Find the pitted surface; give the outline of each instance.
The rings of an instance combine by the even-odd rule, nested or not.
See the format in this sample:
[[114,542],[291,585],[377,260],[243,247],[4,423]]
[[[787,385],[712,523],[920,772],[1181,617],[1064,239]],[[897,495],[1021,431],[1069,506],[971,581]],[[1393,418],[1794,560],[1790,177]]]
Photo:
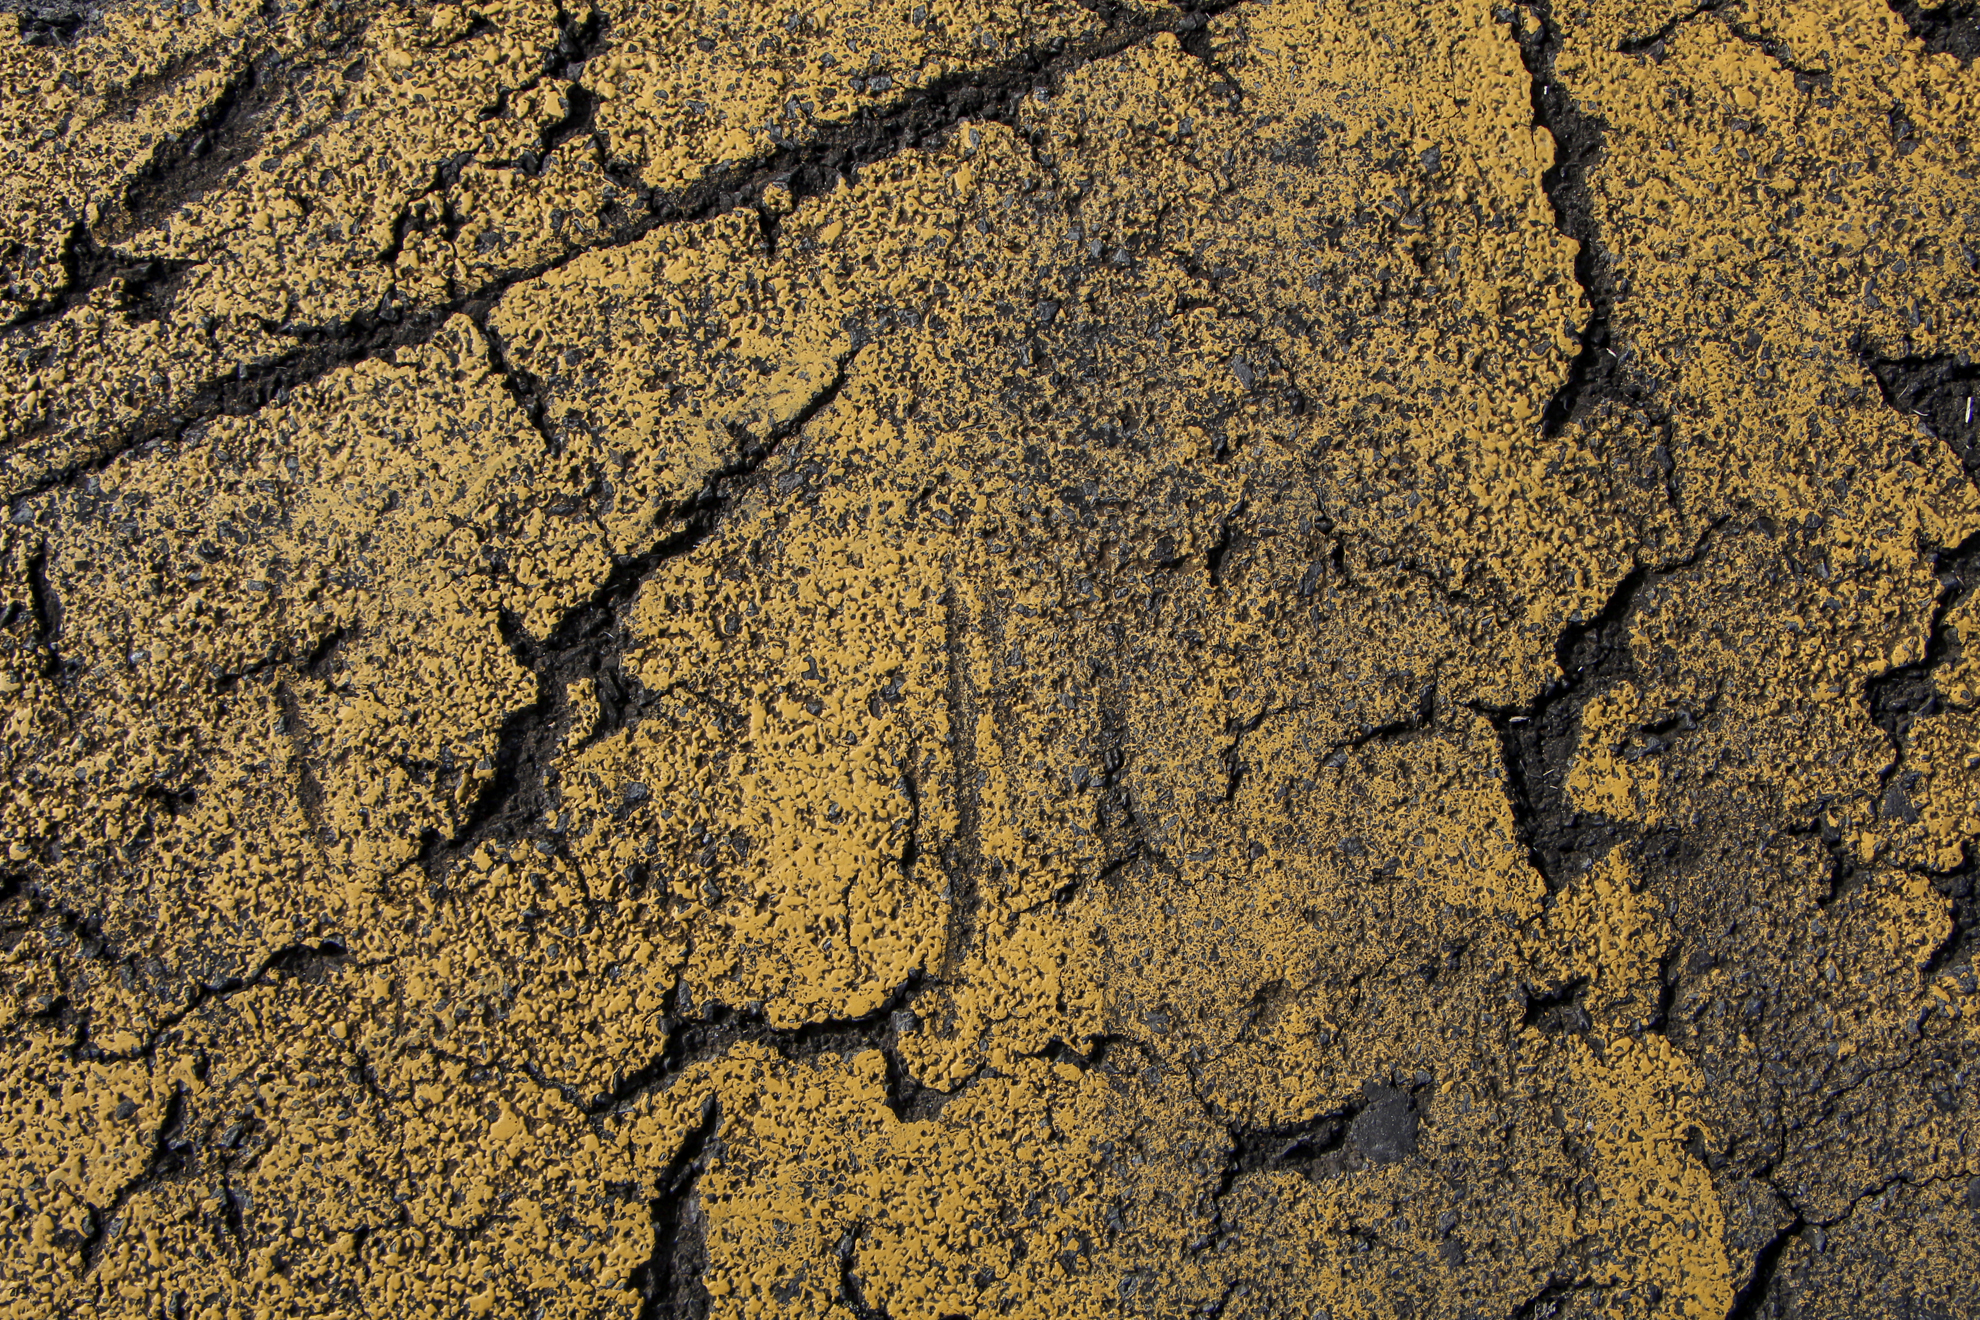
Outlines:
[[1035,4],[33,3],[0,15],[0,1069],[0,1306],[19,1316],[1228,1317],[1956,1317],[1980,1309],[1974,942],[1980,846],[1980,688],[1964,651],[1980,583],[1980,249],[1974,13],[1885,2]]

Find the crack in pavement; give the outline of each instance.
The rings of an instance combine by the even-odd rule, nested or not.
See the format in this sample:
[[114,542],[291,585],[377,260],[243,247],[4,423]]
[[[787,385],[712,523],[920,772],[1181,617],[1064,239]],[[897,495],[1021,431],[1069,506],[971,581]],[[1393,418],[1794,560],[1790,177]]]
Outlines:
[[34,623],[34,647],[43,657],[43,676],[58,682],[70,676],[82,666],[80,661],[64,661],[58,646],[64,621],[64,603],[49,581],[47,571],[47,547],[45,541],[29,555],[26,563],[29,603]]
[[553,456],[561,453],[563,447],[550,429],[547,420],[547,405],[543,399],[539,383],[532,374],[515,364],[506,346],[487,314],[481,314],[472,321],[487,344],[489,369],[501,380],[506,391],[532,427],[544,441],[547,452]]
[[[968,731],[950,742],[956,786],[956,826],[952,837],[944,842],[939,859],[946,879],[944,899],[948,904],[940,977],[946,981],[954,980],[974,936],[976,917],[982,902],[976,871],[983,863],[981,840],[981,772],[977,763],[975,737]],[[959,730],[974,731],[979,719],[978,688],[968,664],[969,648],[964,636],[973,621],[951,585],[941,598],[944,610],[944,652],[947,660],[945,694],[951,721]]]
[[1980,850],[1969,840],[1962,845],[1962,861],[1950,870],[1919,873],[1950,902],[1949,932],[1922,966],[1923,977],[1928,982],[1937,978],[1941,973],[1972,964],[1976,940],[1980,935]]
[[[396,959],[351,960],[344,941],[332,936],[316,943],[296,942],[271,951],[246,975],[193,984],[181,1006],[159,1018],[145,1034],[141,1043],[127,1050],[104,1050],[91,1041],[89,1014],[71,1008],[65,990],[44,1009],[30,1016],[72,1027],[76,1035],[63,1049],[72,1062],[113,1063],[152,1058],[164,1036],[209,1002],[264,985],[276,976],[344,966],[365,969],[392,964]],[[53,920],[76,945],[81,957],[115,966],[130,966],[136,956],[121,951],[101,932],[102,919],[60,902],[23,874],[0,875],[0,916],[4,916],[6,904],[22,903],[26,920],[0,923],[0,934],[28,930],[41,921]]]
[[1904,774],[1910,734],[1915,721],[1939,714],[1942,697],[1933,680],[1936,671],[1963,658],[1963,638],[1946,619],[1980,583],[1980,532],[1956,546],[1932,551],[1928,555],[1940,586],[1929,619],[1925,648],[1919,659],[1876,675],[1865,682],[1865,698],[1872,722],[1887,736],[1893,750],[1893,761],[1880,772],[1878,812],[1884,816],[1915,824],[1919,816],[1905,794],[1918,776]]
[[1655,62],[1660,62],[1665,53],[1665,43],[1681,28],[1702,16],[1717,13],[1739,4],[1741,0],[1703,0],[1703,2],[1669,19],[1657,29],[1639,36],[1622,40],[1616,46],[1617,52],[1632,55],[1647,55]]
[[[103,1249],[118,1226],[123,1208],[142,1191],[186,1174],[193,1158],[193,1143],[186,1135],[191,1088],[182,1080],[175,1085],[152,1139],[151,1151],[139,1172],[118,1186],[103,1205],[87,1203],[88,1231],[70,1237],[85,1277],[96,1269]],[[346,959],[342,945],[328,940],[318,945],[296,944],[279,949],[264,959],[251,976],[195,986],[184,1008],[159,1021],[140,1046],[128,1051],[103,1051],[89,1042],[87,1017],[77,1020],[79,1038],[64,1049],[72,1061],[92,1063],[150,1061],[165,1035],[205,1004],[267,983],[271,977],[281,972],[298,973],[322,965],[368,968],[389,964],[392,958],[358,963]],[[222,1206],[223,1220],[239,1233],[239,1209],[229,1192]]]
[[[1612,326],[1618,292],[1612,260],[1600,241],[1587,174],[1603,155],[1605,123],[1580,109],[1555,78],[1552,67],[1562,45],[1549,0],[1518,0],[1517,8],[1498,11],[1511,30],[1530,78],[1534,125],[1546,127],[1555,142],[1555,162],[1542,176],[1542,186],[1555,212],[1557,230],[1577,243],[1573,272],[1589,306],[1589,319],[1578,335],[1580,346],[1560,387],[1541,411],[1541,434],[1551,439],[1606,398],[1641,406],[1645,391],[1625,383],[1620,364],[1624,360],[1612,351]],[[1534,28],[1519,19],[1522,9],[1534,19]]]
[[698,1124],[684,1136],[676,1153],[656,1181],[657,1193],[649,1206],[654,1242],[650,1257],[633,1271],[628,1286],[643,1297],[637,1320],[702,1320],[709,1312],[709,1295],[702,1278],[708,1262],[706,1218],[694,1196],[700,1176],[720,1153],[721,1108],[715,1096],[705,1099]]
[[[668,563],[733,530],[727,517],[779,445],[833,400],[851,368],[858,346],[837,364],[836,376],[788,427],[744,440],[740,458],[712,474],[668,516],[675,522],[643,553],[616,563],[597,586],[581,581],[571,590],[591,593],[563,610],[544,638],[530,637],[514,614],[501,619],[502,633],[518,662],[535,675],[535,701],[503,720],[495,781],[472,806],[452,840],[422,840],[422,861],[442,875],[459,855],[490,838],[537,837],[543,807],[556,800],[556,759],[581,736],[597,738],[644,718],[660,694],[643,690],[621,663],[632,604]],[[1633,567],[1591,619],[1574,618],[1556,634],[1553,651],[1560,675],[1520,708],[1476,711],[1497,731],[1518,836],[1550,892],[1565,890],[1591,860],[1637,836],[1636,827],[1578,813],[1562,781],[1582,741],[1587,702],[1634,675],[1630,626],[1657,582],[1703,555],[1709,529],[1684,561]],[[588,1101],[567,1087],[555,1088],[587,1117],[602,1121],[743,1043],[765,1048],[773,1070],[780,1060],[822,1062],[824,1054],[876,1050],[886,1059],[885,1101],[898,1119],[926,1118],[942,1101],[908,1075],[900,1049],[920,987],[939,984],[973,939],[979,857],[944,852],[952,877],[948,954],[940,967],[917,972],[868,1013],[779,1028],[760,1008],[688,1004],[678,982],[665,1014],[665,1051]],[[1600,123],[1576,112],[1550,78],[1559,43],[1545,0],[1535,0],[1540,32],[1519,31],[1537,118],[1554,131],[1557,149],[1547,188],[1559,226],[1583,248],[1575,269],[1592,308],[1579,355],[1545,413],[1547,428],[1559,433],[1616,389],[1622,364],[1608,344],[1617,292],[1597,289],[1605,256],[1596,245],[1585,172],[1600,155]],[[681,1316],[706,1313],[707,1224],[698,1202],[699,1179],[722,1155],[722,1104],[710,1096],[659,1178],[651,1207],[653,1254],[634,1275],[645,1315]],[[1371,1086],[1359,1101],[1276,1128],[1227,1126],[1231,1149],[1216,1197],[1221,1202],[1241,1175],[1290,1171],[1310,1180],[1335,1174],[1373,1149],[1373,1128],[1357,1136],[1369,1114],[1402,1109],[1414,1140],[1415,1108],[1407,1091]],[[1887,673],[1866,700],[1900,753],[1915,719],[1935,712],[1932,670],[1957,652],[1958,638],[1944,622],[1954,599],[1942,592],[1924,659],[1909,673]],[[1521,1023],[1545,1031],[1586,1031],[1585,979],[1525,987]],[[537,381],[514,365],[502,341],[487,330],[489,303],[473,313],[486,336],[488,366],[554,453]],[[1515,1314],[1550,1315],[1587,1283],[1558,1258],[1554,1268],[1518,1272],[1506,1291],[1509,1303],[1543,1282]],[[837,1246],[841,1303],[855,1316],[886,1315],[868,1302],[857,1268],[863,1233],[870,1267],[875,1260],[875,1229],[854,1222]],[[1271,707],[1226,723],[1225,800],[1237,797],[1245,774],[1245,739],[1266,717],[1296,707]],[[1414,713],[1358,734],[1333,751],[1430,729],[1438,723],[1437,688],[1429,685]],[[174,1148],[187,1124],[184,1096],[176,1096],[155,1136],[146,1176],[170,1177]],[[990,673],[972,675],[952,664],[950,714],[996,703]],[[1109,1042],[1096,1038],[1083,1055],[1063,1041],[1050,1041],[1038,1056],[1081,1071],[1101,1064]],[[589,732],[574,727],[578,705],[568,686],[588,679],[598,687],[598,725]],[[1220,586],[1235,537],[1229,513],[1204,563],[1212,586]],[[545,134],[546,150],[581,137],[591,124],[573,100],[571,113]],[[1678,737],[1697,726],[1694,709],[1642,727],[1657,740]],[[223,692],[270,667],[297,663],[302,657],[285,652],[213,683]],[[46,606],[37,597],[32,604],[51,653],[59,631],[60,600]],[[1662,954],[1666,1017],[1676,997],[1679,946]],[[956,747],[959,799],[968,799],[977,774],[962,740]],[[995,628],[952,601],[950,652],[957,653],[956,628]],[[1752,1264],[1771,1280],[1788,1245],[1776,1238]],[[918,820],[921,808],[910,762],[902,777]],[[293,954],[341,957],[342,948],[328,943]],[[92,1227],[104,1233],[130,1193],[121,1192],[116,1206]],[[758,205],[767,245],[776,237],[768,206]],[[958,834],[972,848],[977,826],[970,814]],[[601,38],[595,26],[573,52],[590,51]],[[1106,754],[1109,777],[1125,759],[1115,747]],[[310,652],[330,655],[340,640],[336,634]],[[211,993],[230,993],[248,983],[215,983]],[[278,951],[251,979],[257,982],[286,951]],[[1764,1282],[1748,1309],[1759,1308],[1772,1282]],[[1335,541],[1336,567],[1346,570],[1340,542]],[[1966,569],[1957,569],[1958,592],[1965,592]],[[1197,27],[1190,42],[1201,48],[1205,29]],[[1809,1226],[1797,1210],[1792,1233]],[[913,866],[913,828],[904,864]],[[842,175],[819,176],[821,190]],[[383,1096],[375,1076],[365,1086]],[[226,1203],[238,1222],[231,1190]],[[965,686],[973,676],[985,692]]]
[[854,1273],[858,1239],[866,1226],[862,1223],[855,1223],[842,1235],[835,1250],[839,1263],[839,1299],[857,1320],[891,1320],[886,1308],[873,1306],[867,1299],[863,1285],[858,1281]]
[[237,670],[219,671],[213,674],[213,691],[224,695],[234,692],[243,681],[293,666],[309,676],[321,680],[327,678],[339,649],[362,630],[357,624],[334,628],[303,651],[279,650],[256,662]]
[[132,257],[101,246],[85,222],[77,221],[65,236],[59,260],[65,275],[62,285],[46,297],[29,303],[0,327],[0,337],[32,325],[62,317],[74,308],[88,304],[97,291],[116,286],[119,300],[111,310],[130,316],[135,324],[158,320],[170,305],[187,271],[200,263],[191,260]]
[[1506,709],[1472,705],[1492,723],[1500,738],[1516,834],[1551,895],[1559,893],[1609,851],[1636,836],[1636,827],[1577,809],[1568,797],[1565,780],[1581,740],[1581,712],[1598,693],[1629,678],[1635,669],[1629,646],[1629,622],[1641,596],[1661,579],[1699,563],[1725,518],[1711,522],[1685,556],[1660,564],[1640,564],[1620,580],[1601,609],[1588,620],[1571,622],[1558,636],[1553,653],[1562,677],[1552,681],[1525,707]]
[[1878,1184],[1858,1193],[1842,1211],[1826,1219],[1811,1219],[1770,1181],[1762,1179],[1791,1210],[1791,1217],[1756,1253],[1754,1265],[1746,1283],[1736,1292],[1725,1320],[1756,1320],[1766,1306],[1772,1315],[1780,1312],[1771,1306],[1786,1249],[1812,1234],[1817,1251],[1825,1250],[1825,1232],[1846,1221],[1864,1201],[1882,1196],[1898,1185],[1917,1187],[1965,1180],[1967,1174],[1961,1172],[1918,1179],[1903,1173],[1890,1176]]
[[[608,229],[608,237],[497,278],[476,290],[421,309],[388,305],[354,314],[335,326],[279,328],[298,347],[266,361],[244,362],[196,387],[161,414],[142,419],[104,449],[4,495],[6,504],[33,497],[106,468],[121,455],[184,437],[192,429],[219,416],[248,416],[332,372],[427,343],[457,313],[480,324],[506,293],[594,253],[633,244],[660,227],[705,222],[740,209],[757,209],[772,185],[789,189],[792,203],[829,193],[864,167],[911,149],[933,147],[966,120],[1017,127],[1021,103],[1039,89],[1051,90],[1082,66],[1116,56],[1162,35],[1194,32],[1214,17],[1251,0],[1215,0],[1122,21],[1098,37],[1082,42],[1055,41],[993,66],[943,77],[883,108],[871,109],[751,160],[712,167],[701,181],[669,197],[641,189],[644,214]],[[237,113],[223,97],[220,120],[232,125]]]
[[186,1101],[191,1090],[185,1082],[175,1085],[154,1135],[150,1154],[139,1173],[118,1187],[104,1207],[89,1206],[90,1225],[77,1247],[85,1277],[95,1270],[113,1224],[117,1223],[122,1210],[133,1196],[181,1171],[185,1165],[188,1144],[181,1140],[185,1121]]
[[1422,1111],[1417,1094],[1424,1086],[1394,1087],[1371,1080],[1363,1085],[1361,1094],[1341,1106],[1289,1124],[1268,1126],[1226,1125],[1231,1145],[1211,1195],[1213,1210],[1211,1229],[1189,1246],[1192,1253],[1206,1250],[1228,1234],[1223,1205],[1241,1176],[1290,1171],[1311,1182],[1399,1162],[1416,1153]]
[[519,838],[535,829],[552,798],[551,768],[569,733],[574,711],[566,690],[573,681],[593,680],[599,697],[600,725],[588,735],[594,740],[636,722],[650,697],[621,666],[626,612],[647,580],[665,564],[690,553],[713,537],[729,505],[787,438],[795,435],[837,398],[863,343],[836,360],[833,376],[788,420],[770,427],[761,440],[746,440],[740,458],[704,478],[702,491],[661,521],[676,524],[644,553],[621,560],[587,598],[568,608],[543,640],[529,637],[514,614],[503,612],[499,626],[519,665],[537,676],[537,697],[531,705],[510,713],[500,726],[492,776],[451,840],[429,830],[418,859],[433,875],[489,838]]
[[[692,1015],[679,1008],[683,990],[677,982],[667,1014],[668,1042],[660,1054],[587,1102],[573,1087],[557,1082],[525,1064],[524,1069],[537,1084],[553,1091],[588,1118],[596,1120],[621,1113],[642,1096],[670,1089],[691,1067],[726,1057],[738,1044],[762,1045],[789,1063],[812,1063],[827,1055],[843,1058],[870,1051],[881,1053],[887,1065],[882,1083],[886,1107],[902,1122],[931,1121],[962,1087],[991,1069],[980,1068],[947,1093],[922,1084],[908,1068],[900,1050],[901,1036],[919,1030],[922,1024],[912,1007],[916,995],[936,982],[918,970],[910,973],[877,1007],[857,1016],[819,1019],[792,1027],[776,1027],[761,1008],[737,1009],[718,1003]],[[1131,1043],[1124,1037],[1102,1035],[1091,1038],[1084,1054],[1055,1037],[1038,1050],[1017,1055],[1071,1066],[1082,1072],[1107,1064],[1112,1047]]]
[[279,973],[298,974],[307,970],[347,966],[363,970],[392,964],[397,959],[350,960],[343,942],[332,937],[316,944],[298,943],[272,951],[247,977],[227,977],[215,982],[197,982],[183,1007],[165,1016],[148,1032],[142,1044],[127,1051],[102,1051],[85,1040],[76,1047],[76,1059],[95,1062],[117,1062],[152,1057],[165,1035],[207,1003],[262,986]]
[[1804,65],[1792,59],[1783,40],[1766,35],[1732,18],[1732,11],[1744,8],[1744,0],[1705,0],[1691,9],[1674,17],[1652,32],[1619,42],[1616,48],[1619,53],[1647,58],[1653,63],[1661,63],[1668,53],[1667,42],[1680,30],[1700,17],[1723,16],[1725,30],[1737,40],[1760,51],[1793,76],[1797,89],[1805,93],[1829,86],[1831,70]]
[[875,1008],[858,1016],[824,1019],[789,1028],[774,1027],[762,1009],[737,1010],[717,1003],[694,1015],[680,1011],[681,986],[677,983],[667,1015],[668,1040],[660,1055],[625,1076],[610,1090],[584,1101],[572,1088],[553,1082],[545,1082],[588,1116],[597,1117],[621,1111],[634,1100],[653,1091],[669,1089],[682,1073],[696,1064],[723,1057],[738,1043],[764,1045],[789,1062],[809,1062],[829,1053],[842,1056],[877,1049],[887,1058],[886,1101],[897,1117],[906,1119],[935,1102],[924,1098],[925,1089],[907,1071],[898,1051],[899,1035],[917,1025],[910,1004],[924,982],[923,974],[914,971]]
[[[499,88],[494,103],[479,112],[477,122],[486,122],[508,116],[513,97],[535,90],[548,77],[568,83],[562,92],[567,108],[565,115],[541,129],[537,149],[523,151],[515,160],[495,158],[483,162],[486,166],[513,168],[529,178],[542,178],[556,149],[584,134],[595,117],[596,97],[579,83],[584,64],[604,50],[604,15],[591,8],[582,22],[576,21],[559,6],[556,22],[558,36],[543,56],[537,73],[516,86]],[[409,234],[429,232],[438,225],[451,245],[456,239],[463,220],[448,193],[457,185],[463,169],[478,158],[472,149],[453,152],[435,165],[430,182],[405,202],[390,227],[392,238],[376,259],[379,265],[396,266]],[[494,30],[479,18],[480,33],[473,27],[455,41],[463,41]],[[426,201],[437,195],[441,199],[437,215]],[[601,162],[610,174],[610,163],[603,160],[602,134],[599,140]]]
[[1949,446],[1970,479],[1980,485],[1980,363],[1975,363],[1967,353],[1890,357],[1878,355],[1859,339],[1851,348],[1874,378],[1885,401],[1893,410],[1918,419],[1925,431]]

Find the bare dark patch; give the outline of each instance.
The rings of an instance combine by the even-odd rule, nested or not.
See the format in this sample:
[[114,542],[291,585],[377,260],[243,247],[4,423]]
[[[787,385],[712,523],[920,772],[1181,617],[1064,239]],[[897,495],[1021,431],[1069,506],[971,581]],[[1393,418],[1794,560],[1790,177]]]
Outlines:
[[1980,367],[1965,353],[1891,358],[1879,356],[1858,344],[1858,354],[1876,379],[1884,399],[1891,407],[1918,420],[1928,432],[1944,442],[1958,458],[1969,477],[1980,482]]
[[1965,65],[1980,57],[1980,5],[1968,0],[1961,0],[1935,8],[1927,8],[1915,0],[1889,0],[1889,7],[1903,22],[1912,35],[1920,40],[1930,54],[1952,54]]

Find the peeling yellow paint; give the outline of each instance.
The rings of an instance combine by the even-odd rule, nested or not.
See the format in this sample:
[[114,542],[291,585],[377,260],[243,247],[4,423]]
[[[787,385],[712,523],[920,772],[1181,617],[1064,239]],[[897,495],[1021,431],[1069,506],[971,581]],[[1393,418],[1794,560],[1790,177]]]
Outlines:
[[1242,2],[1208,13],[1143,5],[241,4],[129,5],[0,35],[0,482],[0,1052],[0,1310],[10,1315],[1067,1316],[1635,1316],[1962,1314],[1972,1295],[1975,774],[1973,433],[1952,406],[1976,350],[1972,70],[1876,0],[1701,7]]

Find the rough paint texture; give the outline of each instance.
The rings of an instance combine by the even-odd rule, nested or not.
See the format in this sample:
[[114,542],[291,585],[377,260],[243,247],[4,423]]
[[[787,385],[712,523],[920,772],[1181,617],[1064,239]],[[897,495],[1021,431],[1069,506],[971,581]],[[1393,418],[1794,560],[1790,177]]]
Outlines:
[[1962,1317],[1980,1313],[1980,662],[1963,648],[1980,624],[1980,20],[1972,6],[1832,0],[1101,3],[382,3],[378,0],[18,0],[0,32],[0,1313],[193,1320],[305,1316],[1504,1318]]

